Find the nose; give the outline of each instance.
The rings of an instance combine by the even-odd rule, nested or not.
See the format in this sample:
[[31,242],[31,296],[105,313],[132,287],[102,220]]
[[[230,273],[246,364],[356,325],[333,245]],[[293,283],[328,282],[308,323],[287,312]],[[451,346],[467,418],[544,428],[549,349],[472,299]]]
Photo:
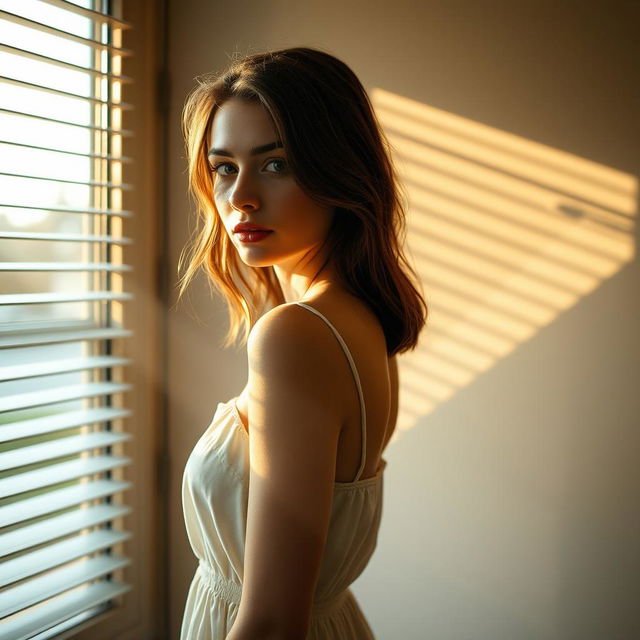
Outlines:
[[260,205],[260,200],[257,187],[251,180],[247,172],[244,176],[238,175],[233,188],[229,196],[229,202],[230,206],[239,211],[250,211],[259,209]]

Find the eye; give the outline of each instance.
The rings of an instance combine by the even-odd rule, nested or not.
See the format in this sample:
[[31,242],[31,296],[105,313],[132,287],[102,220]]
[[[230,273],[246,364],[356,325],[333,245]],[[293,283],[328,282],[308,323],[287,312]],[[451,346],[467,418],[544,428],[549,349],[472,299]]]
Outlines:
[[226,173],[219,173],[218,169],[221,167],[226,166],[231,166],[230,163],[226,162],[220,162],[209,168],[212,173],[224,176],[229,175]]
[[[273,158],[266,163],[265,167],[276,163],[276,167],[281,166],[272,173],[281,174],[286,173],[287,169],[287,164],[284,158]],[[220,176],[225,177],[231,175],[226,169],[221,172],[218,170],[225,167],[231,167],[233,170],[233,165],[228,162],[221,162],[209,167],[211,172]]]
[[282,158],[275,158],[268,161],[266,166],[270,165],[273,163],[280,163],[280,164],[282,168],[278,170],[276,170],[276,173],[285,173],[287,169],[287,165],[286,161]]

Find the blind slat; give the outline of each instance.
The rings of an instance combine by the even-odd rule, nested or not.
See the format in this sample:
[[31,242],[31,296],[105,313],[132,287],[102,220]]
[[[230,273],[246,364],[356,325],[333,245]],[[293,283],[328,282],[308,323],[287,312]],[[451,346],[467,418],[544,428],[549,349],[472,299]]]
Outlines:
[[0,172],[0,176],[11,177],[16,178],[51,182],[69,184],[73,184],[96,187],[103,187],[113,189],[132,190],[132,185],[124,183],[115,183],[87,180],[77,180],[65,179],[57,177],[52,177],[4,172]]
[[107,422],[127,417],[132,415],[132,410],[114,407],[98,407],[50,415],[43,417],[4,423],[0,427],[0,444],[15,440],[77,427]]
[[51,344],[87,340],[122,338],[131,337],[133,332],[124,328],[102,327],[104,328],[80,329],[58,329],[49,331],[41,329],[36,330],[20,331],[0,332],[0,348],[5,348],[32,345]]
[[32,205],[26,204],[4,203],[0,202],[0,208],[15,208],[33,210],[40,210],[50,212],[89,214],[114,216],[127,217],[132,217],[132,212],[124,210],[123,211],[108,209],[97,209],[89,207],[82,208],[74,207],[52,205],[48,206]]
[[74,42],[99,50],[103,50],[113,52],[119,55],[128,56],[132,55],[132,51],[109,44],[103,43],[97,40],[83,37],[25,17],[5,10],[0,10],[0,18],[20,25],[70,41]]
[[18,232],[4,231],[0,230],[0,238],[9,239],[38,240],[47,241],[70,242],[100,242],[125,245],[131,244],[132,240],[126,237],[118,237],[107,235],[91,235],[60,233]]
[[0,534],[0,554],[9,555],[29,548],[102,523],[125,515],[131,512],[131,508],[125,505],[102,504],[97,506],[76,510],[35,523],[4,534]]
[[99,105],[104,105],[117,108],[124,110],[133,110],[134,106],[128,103],[116,102],[99,98],[66,91],[60,89],[26,81],[21,79],[0,75],[0,82],[37,90],[54,95],[80,100],[84,102],[88,102]]
[[38,633],[45,631],[68,620],[89,609],[130,591],[132,586],[112,580],[93,583],[85,588],[76,590],[55,599],[55,601],[38,606],[26,616],[15,615],[3,621],[2,631],[9,638],[13,640],[28,640]]
[[76,479],[81,477],[122,467],[131,463],[131,459],[125,456],[105,455],[97,455],[56,464],[48,465],[40,469],[12,475],[0,480],[0,498],[18,495],[22,493],[51,486],[51,485]]
[[21,523],[31,519],[86,502],[119,493],[132,487],[133,483],[110,480],[98,480],[91,482],[84,482],[65,488],[46,492],[45,494],[0,506],[0,526],[5,527]]
[[131,563],[130,559],[116,554],[102,555],[49,573],[39,578],[35,578],[24,584],[3,591],[3,596],[0,606],[0,617],[7,616],[79,585],[128,565]]
[[130,538],[131,534],[125,531],[102,529],[86,535],[76,536],[55,544],[51,545],[27,555],[13,559],[4,563],[2,573],[0,577],[0,588],[11,584],[81,557],[86,554],[98,552]]
[[61,154],[84,158],[90,158],[109,161],[127,163],[131,163],[131,158],[122,156],[115,156],[93,153],[83,153],[48,147],[33,145],[20,142],[10,141],[0,139],[0,144],[10,145],[16,147]]
[[16,394],[0,399],[0,412],[9,411],[56,403],[117,393],[131,389],[129,384],[105,382],[96,382],[55,388],[48,390]]
[[75,293],[52,292],[20,294],[4,294],[0,295],[0,305],[34,304],[53,303],[78,302],[104,300],[118,300],[122,301],[129,300],[133,298],[132,294],[126,293],[119,293],[108,291],[91,291],[93,292]]
[[2,43],[0,43],[0,51],[4,52],[60,67],[74,71],[85,73],[98,78],[105,78],[112,81],[127,83],[133,82],[131,78],[125,76],[102,72],[93,68],[85,67],[66,62],[40,54]]
[[[39,444],[23,447],[19,449],[5,452],[0,454],[0,471],[5,471],[33,464],[45,462],[59,458],[99,448],[108,447],[131,439],[131,435],[127,433],[108,431],[100,431],[81,435],[69,436]],[[88,460],[92,458],[84,458]]]
[[106,263],[98,263],[86,262],[82,263],[62,262],[0,262],[0,271],[23,272],[41,272],[64,271],[98,271],[121,272],[132,271],[132,266],[124,264]]
[[74,3],[64,0],[41,0],[46,3],[63,9],[69,12],[87,17],[99,23],[107,22],[113,27],[124,29],[128,29],[132,27],[131,24],[106,13],[95,10],[85,8]]
[[130,364],[131,360],[128,358],[112,356],[90,356],[82,358],[70,358],[62,360],[49,360],[42,362],[38,362],[0,367],[0,382],[56,374],[110,367],[122,366]]
[[132,136],[133,132],[128,130],[105,127],[97,125],[93,125],[81,124],[67,120],[63,120],[56,118],[48,117],[23,111],[18,111],[6,108],[0,108],[0,113],[44,121],[85,130],[101,132],[126,136]]

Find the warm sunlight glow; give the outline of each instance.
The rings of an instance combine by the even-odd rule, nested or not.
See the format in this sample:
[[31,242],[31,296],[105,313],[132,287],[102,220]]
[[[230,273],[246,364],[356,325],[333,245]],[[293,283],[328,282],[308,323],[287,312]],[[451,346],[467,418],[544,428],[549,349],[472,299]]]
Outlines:
[[[73,235],[121,237],[111,231],[105,216],[89,212],[104,209],[117,213],[123,204],[120,188],[110,191],[106,184],[122,185],[122,163],[116,161],[121,155],[122,148],[120,136],[95,129],[100,126],[119,131],[122,124],[122,108],[107,106],[120,100],[120,81],[102,78],[96,73],[96,59],[112,76],[119,73],[121,56],[117,56],[117,68],[109,67],[107,51],[33,28],[19,21],[23,18],[49,25],[82,38],[93,39],[93,20],[47,3],[24,0],[17,6],[14,0],[0,0],[0,10],[7,11],[0,20],[0,84],[2,98],[0,106],[0,238],[4,237],[2,257],[5,268],[0,274],[0,288],[3,294],[22,294],[102,289],[107,285],[104,274],[69,270],[12,271],[5,267],[25,260],[25,247],[43,263],[105,263],[106,244],[96,242],[51,242],[36,235]],[[95,321],[96,302],[74,302],[59,304],[5,305],[1,310],[0,323],[9,323],[19,316],[23,321],[62,320]],[[34,239],[20,242],[10,240],[13,234],[33,234]],[[122,264],[122,251],[118,249],[114,263]],[[119,42],[121,37],[120,30],[113,30]],[[90,8],[92,2],[75,2]]]
[[473,380],[599,287],[635,257],[634,232],[639,184],[634,176],[377,88],[371,92],[374,108],[394,151],[394,160],[407,194],[407,247],[422,284],[431,315],[417,350],[400,357],[400,404],[397,437]]

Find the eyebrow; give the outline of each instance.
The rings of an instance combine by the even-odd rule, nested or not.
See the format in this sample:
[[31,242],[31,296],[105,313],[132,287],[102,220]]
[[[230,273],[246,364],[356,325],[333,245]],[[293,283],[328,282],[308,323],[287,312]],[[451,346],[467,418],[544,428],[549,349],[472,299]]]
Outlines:
[[[270,143],[252,148],[250,151],[250,155],[253,156],[258,155],[277,148],[283,148],[283,145],[281,141],[275,141]],[[208,153],[208,156],[215,155],[223,156],[228,157],[233,157],[233,154],[227,150],[220,148],[211,148]]]

